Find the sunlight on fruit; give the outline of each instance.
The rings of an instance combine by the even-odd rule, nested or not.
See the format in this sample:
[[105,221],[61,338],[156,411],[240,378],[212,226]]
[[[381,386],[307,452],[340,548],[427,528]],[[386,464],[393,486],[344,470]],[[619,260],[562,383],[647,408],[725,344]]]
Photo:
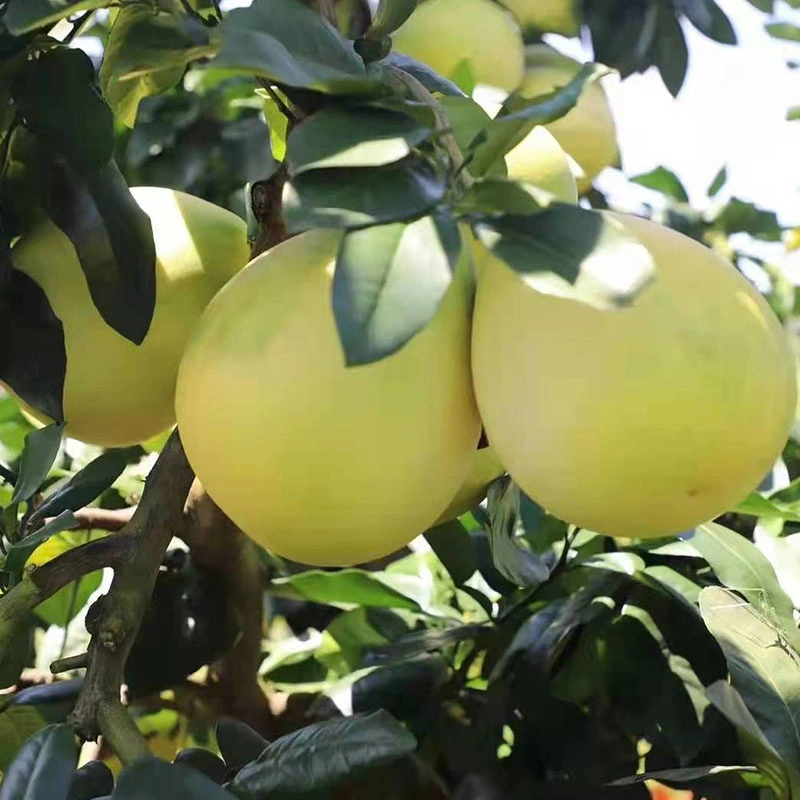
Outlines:
[[523,29],[527,31],[556,33],[566,36],[575,36],[579,33],[580,25],[579,0],[500,0],[504,5],[512,11]]
[[[572,157],[582,170],[576,177],[579,191],[583,193],[590,187],[593,180],[607,167],[615,165],[619,158],[616,137],[616,127],[605,92],[600,83],[596,81],[585,87],[577,104],[569,113],[546,126],[566,152]],[[580,70],[581,64],[543,44],[526,47],[526,77],[520,92],[526,97],[531,98],[548,93],[567,84]]]
[[463,482],[480,434],[469,371],[469,292],[467,248],[457,275],[433,321],[396,354],[370,365],[346,368],[330,302],[333,265],[341,235],[333,232],[317,231],[296,236],[256,259],[214,299],[190,343],[180,368],[176,406],[182,438],[190,462],[212,498],[252,539],[283,556],[314,565],[350,565],[383,556],[408,543],[432,524]]
[[476,84],[484,84],[512,91],[520,85],[524,76],[525,62],[524,47],[520,29],[512,15],[500,6],[488,0],[428,0],[420,4],[403,26],[392,35],[394,49],[426,63],[445,77],[452,78],[463,62],[467,62]]
[[[135,345],[116,332],[103,319],[94,305],[71,240],[49,221],[16,244],[12,252],[13,265],[40,283],[64,326],[67,360],[64,400],[68,436],[98,445],[115,446],[135,444],[161,433],[174,422],[174,392],[179,361],[186,342],[203,309],[221,286],[247,262],[249,255],[245,222],[232,213],[191,195],[160,188],[143,187],[131,189],[135,199],[152,220],[157,253],[155,310],[151,327],[141,346]],[[31,414],[43,422],[44,416],[29,408]],[[55,261],[60,269],[50,268]]]
[[506,266],[487,253],[479,278],[473,334],[473,373],[480,412],[490,441],[509,473],[531,497],[563,520],[612,536],[654,537],[687,530],[731,508],[758,484],[780,453],[796,410],[795,364],[785,333],[763,298],[730,264],[700,244],[672,230],[629,215],[612,215],[653,254],[658,271],[656,280],[627,309],[606,313],[575,301],[544,295],[527,288]]
[[536,126],[523,141],[509,152],[505,157],[509,178],[525,181],[549,192],[562,202],[578,204],[578,190],[570,163],[570,159],[554,137],[545,127]]
[[473,454],[469,473],[450,504],[435,523],[440,524],[455,519],[475,507],[485,498],[489,484],[503,474],[505,470],[491,447],[487,447],[476,450]]

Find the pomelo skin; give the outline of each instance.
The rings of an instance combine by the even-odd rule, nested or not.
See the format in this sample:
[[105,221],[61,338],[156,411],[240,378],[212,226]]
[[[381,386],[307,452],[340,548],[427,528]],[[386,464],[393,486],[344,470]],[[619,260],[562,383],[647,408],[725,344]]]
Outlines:
[[475,451],[472,457],[469,473],[450,504],[437,520],[436,524],[441,524],[452,520],[474,508],[485,498],[489,485],[496,479],[504,474],[505,470],[491,447],[484,447]]
[[[12,252],[13,266],[37,281],[46,293],[54,311],[63,323],[67,356],[67,366],[63,400],[68,436],[102,446],[125,446],[149,439],[175,423],[174,396],[179,361],[190,333],[210,299],[249,259],[246,224],[235,214],[196,197],[163,188],[141,187],[131,190],[137,202],[151,218],[157,254],[156,277],[156,305],[150,329],[140,347],[130,342],[105,323],[94,305],[74,248],[67,236],[48,220],[18,242]],[[34,409],[24,407],[39,422],[49,421]]]
[[553,135],[544,126],[536,126],[523,141],[510,151],[505,157],[508,177],[530,183],[553,194],[559,201],[574,204],[578,203],[578,192],[576,182],[572,172],[568,157]]
[[[616,136],[616,127],[604,89],[598,81],[586,86],[577,104],[569,113],[546,126],[569,156],[573,158],[583,172],[576,176],[580,193],[589,189],[593,181],[604,169],[617,163],[619,158]],[[520,91],[526,97],[531,98],[548,93],[569,83],[582,67],[580,63],[543,44],[537,44],[526,47],[526,75]]]
[[469,61],[475,83],[492,86],[511,92],[520,85],[524,77],[525,63],[524,45],[520,29],[512,14],[490,0],[427,0],[421,2],[403,26],[392,34],[393,46],[395,50],[424,62],[445,77],[452,78],[461,62]]
[[257,258],[219,293],[207,309],[186,350],[179,373],[176,405],[179,428],[189,461],[210,496],[241,529],[263,547],[297,562],[323,566],[343,566],[366,562],[396,551],[432,525],[465,479],[481,430],[471,384],[469,361],[471,293],[468,247],[463,249],[463,261],[434,319],[394,355],[366,366],[346,367],[334,320],[331,297],[333,270],[341,234],[330,231],[311,231],[288,240]]
[[564,520],[599,533],[623,537],[655,537],[683,532],[730,509],[756,487],[778,457],[795,414],[796,386],[794,364],[787,338],[769,306],[743,276],[713,251],[675,231],[630,215],[611,215],[650,250],[657,266],[657,278],[627,309],[603,312],[578,302],[537,293],[520,282],[505,265],[483,250],[485,262],[479,274],[473,330],[473,378],[480,411],[490,441],[511,476],[533,499]]
[[576,36],[580,29],[580,16],[578,12],[578,0],[500,0],[503,4],[513,12],[522,28],[527,31],[558,33],[565,36]]

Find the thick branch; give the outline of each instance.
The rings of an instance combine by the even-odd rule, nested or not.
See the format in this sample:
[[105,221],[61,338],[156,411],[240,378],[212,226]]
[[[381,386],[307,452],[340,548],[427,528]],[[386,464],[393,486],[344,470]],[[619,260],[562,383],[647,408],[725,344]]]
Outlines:
[[[111,532],[120,531],[131,520],[136,510],[135,506],[118,509],[109,509],[89,507],[78,510],[73,514],[80,525],[72,530],[95,530]],[[52,518],[46,518],[45,524],[50,522]]]
[[72,717],[76,729],[84,739],[96,739],[101,732],[112,745],[123,763],[129,763],[147,754],[146,744],[119,701],[126,660],[151,597],[158,569],[170,540],[182,527],[184,503],[194,476],[185,456],[179,435],[174,432],[148,478],[141,501],[131,521],[118,536],[134,536],[136,546],[128,549],[117,567],[109,593],[96,602],[88,611],[86,624],[92,638],[88,653],[88,667],[84,685]]
[[259,230],[251,249],[252,259],[288,238],[289,234],[282,213],[282,195],[287,176],[285,166],[282,165],[268,180],[255,183],[251,190],[251,205],[253,213],[259,223]]

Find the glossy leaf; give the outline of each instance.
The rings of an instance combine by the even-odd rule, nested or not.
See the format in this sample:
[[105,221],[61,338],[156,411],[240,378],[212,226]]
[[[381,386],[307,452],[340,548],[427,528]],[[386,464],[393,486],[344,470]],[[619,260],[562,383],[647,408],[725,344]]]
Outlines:
[[379,39],[389,35],[395,31],[411,16],[417,5],[417,0],[380,0],[377,10],[365,36],[374,39]]
[[245,767],[231,783],[230,788],[242,800],[258,800],[267,796],[275,800],[328,789],[348,779],[352,779],[365,771],[385,764],[414,752],[416,745],[415,737],[384,710],[365,716],[354,716],[312,724],[280,738],[271,744],[257,761]]
[[106,5],[107,0],[59,0],[9,0],[8,6],[3,22],[12,33],[19,35],[54,23],[61,19],[81,12],[98,8]]
[[775,497],[766,497],[757,492],[752,492],[747,498],[736,506],[734,510],[736,514],[745,514],[754,516],[781,519],[794,522],[800,522],[800,510],[795,502],[789,503],[782,503]]
[[717,587],[708,587],[700,594],[700,609],[707,626],[721,645],[730,669],[732,684],[736,688],[766,739],[783,760],[796,788],[800,788],[800,681],[800,654],[787,642],[780,629],[739,596],[728,590]]
[[352,108],[333,108],[321,111],[297,126],[289,136],[287,158],[290,174],[296,175],[310,169],[338,167],[364,167],[381,166],[401,160],[411,154],[413,148],[431,136],[434,131],[404,114],[384,109],[363,106]]
[[78,527],[79,523],[71,511],[64,511],[48,523],[23,539],[10,545],[3,567],[6,571],[14,573],[23,567],[34,550],[53,536],[61,532]]
[[398,351],[433,320],[452,281],[462,246],[459,230],[451,217],[427,217],[407,225],[400,223],[349,232],[342,239],[337,257],[333,286],[333,311],[347,366],[368,364],[389,356]]
[[379,63],[383,66],[395,67],[406,72],[417,80],[431,93],[436,93],[446,96],[453,96],[464,97],[465,93],[458,85],[442,76],[423,62],[401,53],[393,51]]
[[659,16],[657,29],[649,52],[654,64],[658,69],[664,83],[671,95],[677,97],[685,81],[688,68],[689,53],[685,34],[677,18],[671,5],[658,5]]
[[429,629],[412,632],[392,643],[371,649],[371,654],[375,659],[396,660],[406,660],[421,654],[431,652],[466,641],[473,640],[486,630],[485,626],[473,624],[466,624],[443,629]]
[[478,221],[473,227],[482,244],[503,261],[531,288],[544,293],[582,301],[599,309],[607,310],[629,305],[655,276],[654,262],[647,249],[617,222],[596,212],[562,204],[555,204],[539,213],[527,215],[503,215]]
[[745,773],[757,771],[755,767],[749,766],[720,765],[716,766],[706,766],[664,770],[649,772],[613,781],[609,786],[623,786],[652,781],[675,783],[690,783],[707,778],[728,775],[732,773],[739,775]]
[[167,763],[155,758],[147,758],[137,762],[122,772],[112,795],[113,800],[150,800],[157,797],[169,798],[175,800],[234,800],[233,796],[201,773],[184,765]]
[[70,784],[67,800],[89,800],[111,794],[114,788],[114,776],[108,766],[102,761],[90,761],[76,771]]
[[461,586],[478,570],[479,562],[472,540],[463,525],[456,519],[436,526],[428,530],[425,534],[426,539],[447,570],[456,586]]
[[61,445],[64,428],[63,423],[54,423],[43,428],[31,431],[26,438],[22,454],[13,496],[11,502],[16,503],[26,501],[35,495],[47,477],[58,455]]
[[93,301],[106,323],[135,344],[140,344],[149,331],[155,305],[155,270],[156,256],[151,221],[134,199],[120,171],[113,163],[101,169],[78,175],[65,163],[53,162],[39,167],[42,202],[49,217],[71,240],[86,278]]
[[146,97],[159,94],[176,85],[182,77],[186,67],[191,61],[213,52],[206,29],[200,22],[189,16],[159,13],[143,6],[127,6],[120,10],[110,31],[100,72],[100,80],[104,95],[118,118],[129,127],[133,127],[140,101]]
[[77,748],[74,734],[69,724],[47,726],[23,745],[4,777],[0,786],[0,800],[27,800],[27,798],[47,798],[47,800],[66,800],[77,757]]
[[382,90],[381,83],[368,75],[363,63],[350,42],[319,14],[298,0],[256,0],[251,7],[231,10],[219,27],[222,48],[213,63],[213,67],[256,75],[281,85],[334,94],[379,94]]
[[228,766],[235,769],[257,759],[270,743],[249,726],[242,722],[231,718],[223,717],[216,724],[216,737],[220,752]]
[[194,747],[182,750],[174,759],[174,763],[183,765],[200,773],[216,784],[221,785],[224,781],[227,770],[226,763],[216,755],[207,749]]
[[683,0],[679,3],[679,7],[692,24],[703,34],[720,43],[732,45],[737,43],[736,34],[728,18],[714,0]]
[[322,169],[302,173],[287,184],[283,194],[284,216],[291,231],[300,231],[316,227],[339,228],[354,228],[415,218],[427,213],[444,198],[446,183],[427,160],[413,156],[383,167]]
[[662,193],[679,202],[687,203],[689,199],[685,189],[679,178],[672,171],[660,166],[648,173],[632,177],[631,181],[645,187]]

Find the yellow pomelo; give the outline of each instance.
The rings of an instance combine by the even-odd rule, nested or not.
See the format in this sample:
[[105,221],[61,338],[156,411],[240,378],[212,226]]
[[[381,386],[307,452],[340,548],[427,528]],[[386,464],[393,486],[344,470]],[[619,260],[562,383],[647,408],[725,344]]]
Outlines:
[[527,31],[557,33],[566,36],[575,36],[579,33],[581,21],[578,6],[579,0],[500,0],[514,14],[523,29]]
[[[103,446],[126,446],[154,437],[174,422],[174,394],[178,367],[188,336],[211,298],[247,262],[249,255],[245,223],[237,215],[198,198],[163,188],[141,187],[131,190],[137,202],[152,220],[157,255],[156,276],[156,304],[150,330],[139,347],[116,332],[104,321],[94,305],[75,250],[67,236],[48,220],[22,239],[12,250],[13,265],[39,283],[64,327],[67,363],[63,400],[68,436]],[[27,409],[36,419],[45,421],[40,413]]]
[[306,564],[339,566],[365,562],[393,552],[428,528],[452,499],[467,473],[481,430],[471,385],[469,358],[470,319],[469,250],[434,319],[396,354],[370,365],[346,368],[331,305],[332,274],[341,234],[315,230],[295,237],[257,258],[215,297],[190,341],[180,367],[176,403],[179,428],[189,461],[211,497],[253,540],[281,555]]
[[468,61],[476,84],[494,86],[510,92],[519,86],[524,76],[525,62],[524,44],[518,24],[510,13],[490,0],[427,0],[419,5],[409,19],[392,36],[394,49],[424,62],[445,77],[453,77],[462,62]]
[[564,520],[600,533],[626,537],[649,537],[678,533],[723,513],[745,497],[772,467],[783,446],[795,413],[795,366],[786,335],[765,300],[726,260],[688,237],[654,223],[628,215],[612,216],[649,249],[657,266],[657,279],[627,309],[605,312],[576,301],[541,294],[522,284],[507,266],[485,251],[477,290],[472,353],[475,391],[488,438],[511,476],[535,500]]
[[[596,81],[585,87],[577,104],[569,113],[546,126],[569,156],[577,163],[581,171],[577,176],[579,192],[585,192],[602,170],[617,163],[619,159],[615,124],[605,92],[600,83]],[[526,47],[526,76],[520,91],[525,96],[531,98],[548,93],[567,84],[581,69],[581,64],[543,44]]]
[[437,520],[437,525],[456,518],[477,506],[486,496],[487,489],[491,483],[505,472],[494,451],[491,447],[485,447],[475,451],[472,457],[469,473],[450,504]]
[[562,202],[578,204],[578,193],[569,158],[553,135],[545,127],[536,126],[525,139],[508,153],[505,158],[509,178],[525,181],[549,192]]

